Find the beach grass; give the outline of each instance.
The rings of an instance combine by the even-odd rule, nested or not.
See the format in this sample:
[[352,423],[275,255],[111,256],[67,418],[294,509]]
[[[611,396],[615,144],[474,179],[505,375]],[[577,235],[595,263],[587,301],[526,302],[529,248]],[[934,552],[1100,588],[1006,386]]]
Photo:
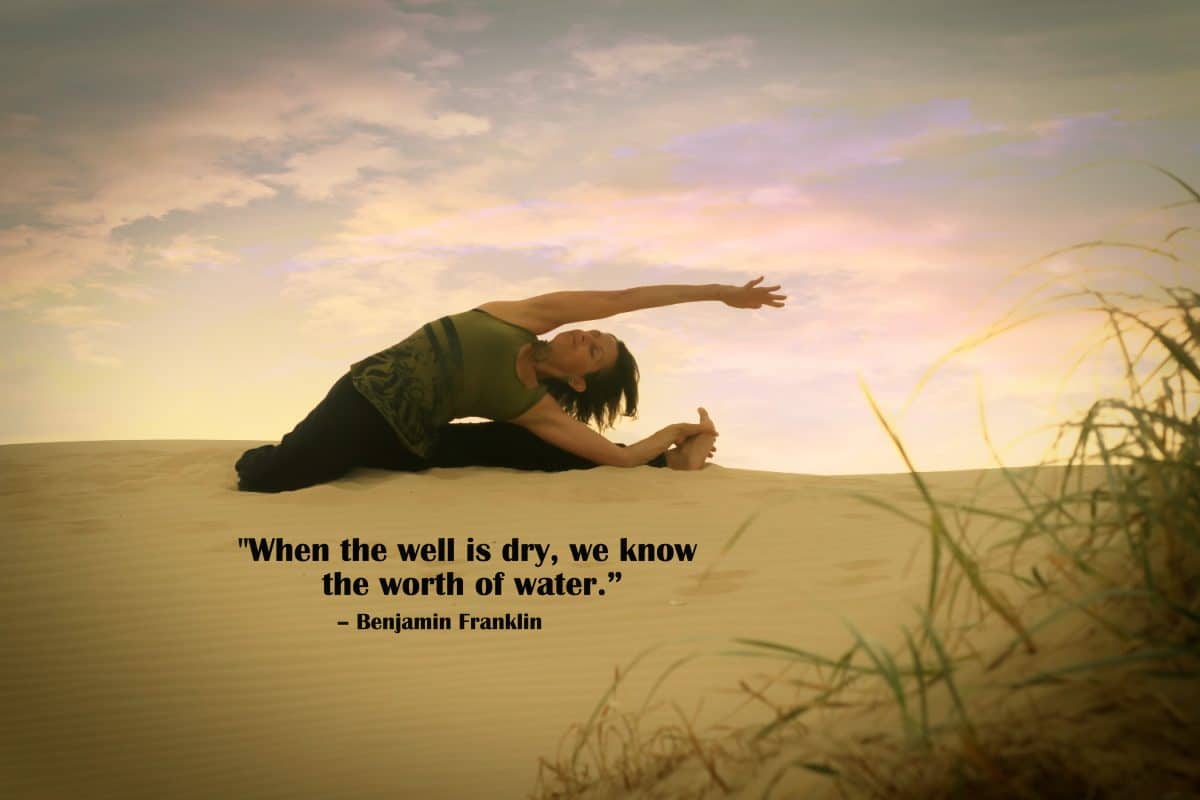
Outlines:
[[[1049,456],[1036,468],[997,467],[1013,501],[1000,508],[979,497],[949,501],[935,496],[866,386],[864,392],[885,433],[907,466],[926,513],[920,516],[869,494],[859,499],[894,513],[898,525],[918,525],[928,532],[929,584],[922,603],[891,642],[871,641],[846,619],[853,646],[840,656],[815,653],[801,644],[737,638],[731,656],[777,660],[793,669],[789,679],[740,689],[768,715],[761,722],[704,732],[676,705],[674,723],[647,724],[650,696],[636,712],[616,712],[607,702],[624,677],[619,673],[587,722],[568,733],[570,754],[543,760],[536,797],[808,796],[902,798],[969,797],[1189,797],[1200,788],[1200,509],[1200,293],[1183,285],[1148,284],[1135,291],[1086,285],[1064,291],[1060,282],[1046,281],[1027,293],[1012,312],[949,356],[1061,309],[1096,313],[1106,325],[1090,353],[1115,350],[1124,369],[1125,396],[1097,398],[1079,417],[1060,424],[1055,444],[1070,443],[1065,456]],[[1108,248],[1172,260],[1199,286],[1197,270],[1171,248],[1191,226],[1181,226],[1152,243],[1094,241],[1054,251],[1019,272],[1068,250]],[[1152,164],[1186,192],[1189,203],[1200,204],[1200,194],[1181,178]],[[995,529],[982,546],[967,534],[985,523]],[[753,516],[731,536],[728,550],[753,522]],[[650,694],[664,687],[665,673]]]

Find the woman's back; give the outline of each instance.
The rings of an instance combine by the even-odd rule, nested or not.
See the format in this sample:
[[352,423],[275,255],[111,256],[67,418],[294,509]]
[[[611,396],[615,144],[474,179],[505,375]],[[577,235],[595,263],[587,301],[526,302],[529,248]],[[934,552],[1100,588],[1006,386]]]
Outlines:
[[518,416],[543,397],[546,388],[524,386],[517,376],[516,360],[521,348],[537,340],[531,332],[477,309],[438,319],[423,326],[407,338],[352,365],[350,371],[355,387],[378,409],[408,448],[425,458],[436,443],[437,429],[455,418],[473,416],[504,420]]

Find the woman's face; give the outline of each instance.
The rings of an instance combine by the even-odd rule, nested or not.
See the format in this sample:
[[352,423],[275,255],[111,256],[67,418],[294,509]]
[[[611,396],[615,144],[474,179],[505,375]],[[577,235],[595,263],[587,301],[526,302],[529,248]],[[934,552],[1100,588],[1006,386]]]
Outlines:
[[618,342],[614,335],[596,330],[575,329],[561,332],[551,340],[553,364],[573,376],[585,376],[592,373],[610,368],[615,365],[618,351]]

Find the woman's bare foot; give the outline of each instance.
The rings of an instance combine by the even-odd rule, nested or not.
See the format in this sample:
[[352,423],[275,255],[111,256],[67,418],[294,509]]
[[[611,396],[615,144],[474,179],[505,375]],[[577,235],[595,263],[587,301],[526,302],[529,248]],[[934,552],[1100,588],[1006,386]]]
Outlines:
[[[715,453],[715,434],[699,434],[688,439],[681,445],[670,449],[666,454],[667,465],[672,469],[681,470],[698,470],[703,468],[706,464],[707,459]],[[698,408],[701,423],[711,421],[705,408]]]

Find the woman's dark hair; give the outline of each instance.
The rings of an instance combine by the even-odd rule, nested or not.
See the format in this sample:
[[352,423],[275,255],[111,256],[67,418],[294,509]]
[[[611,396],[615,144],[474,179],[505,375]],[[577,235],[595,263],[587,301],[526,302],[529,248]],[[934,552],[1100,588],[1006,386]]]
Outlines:
[[[612,367],[585,376],[586,390],[578,393],[565,382],[557,379],[550,379],[546,381],[548,391],[566,412],[586,424],[594,422],[599,431],[611,427],[619,415],[636,418],[639,373],[636,361],[624,343],[617,340],[617,359]],[[624,412],[620,411],[622,394],[624,398]]]

